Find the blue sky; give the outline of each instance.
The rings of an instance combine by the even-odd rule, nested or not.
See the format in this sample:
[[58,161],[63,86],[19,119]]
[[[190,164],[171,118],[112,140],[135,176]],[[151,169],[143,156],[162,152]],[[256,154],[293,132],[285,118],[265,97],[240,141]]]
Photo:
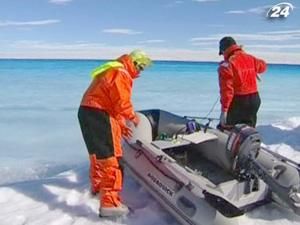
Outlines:
[[136,48],[145,49],[154,59],[166,59],[218,61],[218,40],[225,35],[231,35],[248,51],[273,62],[281,62],[300,63],[300,5],[298,0],[288,1],[295,7],[287,18],[268,20],[265,16],[267,9],[281,1],[270,0],[150,0],[34,0],[1,0],[0,13],[0,58],[114,58],[123,53]]

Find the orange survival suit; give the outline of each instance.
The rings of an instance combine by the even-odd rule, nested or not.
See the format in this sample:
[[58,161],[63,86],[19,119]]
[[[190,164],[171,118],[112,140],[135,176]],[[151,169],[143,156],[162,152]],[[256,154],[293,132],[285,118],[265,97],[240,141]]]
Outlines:
[[95,77],[83,96],[80,107],[78,112],[78,116],[82,132],[90,157],[90,171],[91,191],[94,193],[100,192],[101,207],[118,207],[121,203],[119,194],[122,188],[122,182],[123,176],[120,162],[122,155],[121,141],[122,131],[126,130],[125,120],[135,120],[136,118],[131,100],[133,79],[138,77],[139,72],[135,67],[129,55],[124,55],[116,60],[124,66],[120,67],[112,67],[106,70],[99,75]]
[[219,75],[219,81],[222,112],[228,112],[227,119],[227,125],[234,125],[238,123],[245,123],[251,126],[255,127],[256,123],[256,115],[260,105],[260,99],[257,87],[257,74],[265,71],[267,67],[264,61],[244,52],[239,45],[234,44],[224,51],[224,60],[220,63],[218,71]]

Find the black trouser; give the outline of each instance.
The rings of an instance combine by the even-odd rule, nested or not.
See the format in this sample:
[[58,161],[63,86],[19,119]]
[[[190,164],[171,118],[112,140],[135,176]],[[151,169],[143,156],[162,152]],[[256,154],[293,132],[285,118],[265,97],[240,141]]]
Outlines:
[[112,132],[109,115],[105,112],[95,108],[80,106],[78,113],[78,117],[83,137],[87,148],[90,155],[95,154],[97,159],[105,159],[110,157],[114,155],[114,148],[113,141]]
[[247,124],[248,125],[254,127],[256,126],[257,118],[257,113],[261,103],[260,97],[258,93],[252,93],[254,94],[242,95],[235,95],[231,104],[228,111],[227,118],[227,124],[229,125],[233,125],[241,123]]

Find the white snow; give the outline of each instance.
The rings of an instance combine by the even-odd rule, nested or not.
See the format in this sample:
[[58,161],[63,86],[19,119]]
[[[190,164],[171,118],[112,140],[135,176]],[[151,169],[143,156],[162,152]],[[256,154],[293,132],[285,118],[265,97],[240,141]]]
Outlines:
[[[1,174],[2,185],[0,187],[0,225],[91,225],[95,224],[110,225],[178,225],[178,222],[170,215],[134,180],[130,176],[126,170],[124,188],[122,194],[124,201],[135,209],[134,213],[130,214],[129,216],[113,220],[98,217],[98,210],[99,204],[98,197],[89,195],[88,167],[89,167],[87,160],[78,165],[66,166],[58,164],[48,165],[49,171],[45,171],[45,167],[39,169],[38,165],[30,171],[23,171],[22,178],[13,172],[18,173],[22,167],[16,170],[11,171],[2,169]],[[264,125],[257,127],[264,139],[264,143],[267,147],[296,161],[300,162],[300,118],[292,118],[281,123],[270,125]],[[300,217],[274,203],[253,210],[238,219],[241,225],[300,225]]]
[[91,196],[89,192],[88,177],[88,163],[84,165],[48,178],[21,182],[0,187],[0,224],[5,225],[9,224],[14,225],[34,224],[36,225],[49,224],[53,225],[86,224],[97,224],[110,225],[127,224],[136,225],[141,224],[145,225],[156,224],[178,224],[171,216],[161,208],[161,206],[139,185],[127,175],[123,195],[125,201],[135,208],[135,212],[132,215],[114,220],[101,218],[98,217],[98,209],[99,205],[98,196]]

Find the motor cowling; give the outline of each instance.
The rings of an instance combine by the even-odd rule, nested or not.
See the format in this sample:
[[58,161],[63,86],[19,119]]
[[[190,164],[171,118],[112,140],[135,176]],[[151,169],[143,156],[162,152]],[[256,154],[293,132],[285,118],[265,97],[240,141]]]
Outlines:
[[261,144],[261,137],[257,130],[254,128],[244,124],[239,124],[234,126],[229,135],[226,145],[226,149],[228,153],[232,159],[232,168],[235,172],[243,169],[247,169],[250,161],[258,156]]

